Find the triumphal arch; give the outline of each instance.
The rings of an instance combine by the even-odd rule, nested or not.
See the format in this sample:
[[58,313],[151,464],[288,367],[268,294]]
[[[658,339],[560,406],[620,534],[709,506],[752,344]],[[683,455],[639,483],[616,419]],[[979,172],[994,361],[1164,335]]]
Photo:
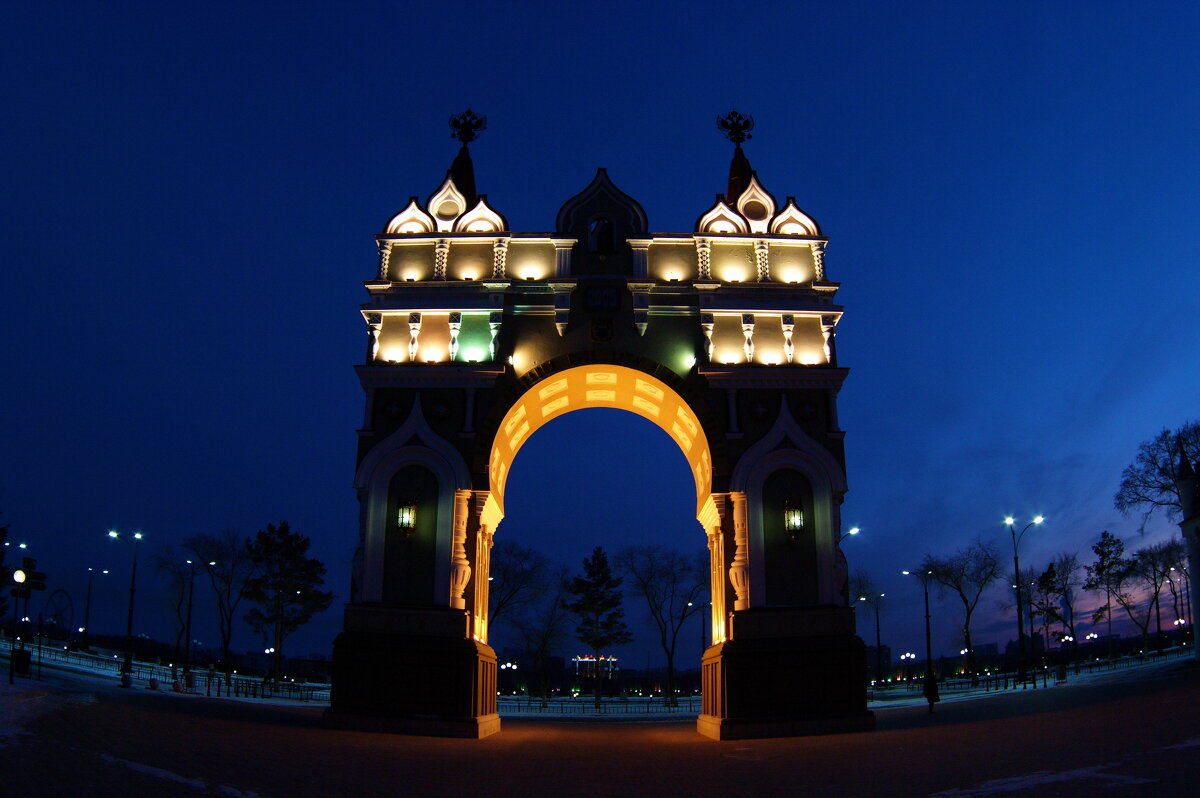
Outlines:
[[651,233],[644,209],[600,168],[588,185],[562,205],[549,232],[512,232],[503,214],[478,192],[468,146],[485,122],[469,112],[451,120],[461,148],[445,178],[425,200],[413,196],[376,237],[379,260],[361,311],[367,331],[364,361],[356,369],[366,397],[354,484],[362,507],[351,594],[334,652],[330,725],[479,738],[498,731],[495,654],[488,644],[489,551],[504,519],[506,480],[520,448],[542,424],[580,408],[620,408],[659,425],[683,451],[695,481],[697,517],[711,553],[712,643],[703,656],[703,708],[697,730],[714,739],[730,739],[870,728],[873,719],[866,707],[864,651],[848,601],[839,509],[847,486],[836,398],[848,370],[838,366],[835,331],[842,313],[825,266],[826,237],[792,197],[777,199],[753,171],[741,145],[754,122],[734,111],[718,122],[735,146],[725,191],[706,203],[694,197],[699,218],[689,233]]

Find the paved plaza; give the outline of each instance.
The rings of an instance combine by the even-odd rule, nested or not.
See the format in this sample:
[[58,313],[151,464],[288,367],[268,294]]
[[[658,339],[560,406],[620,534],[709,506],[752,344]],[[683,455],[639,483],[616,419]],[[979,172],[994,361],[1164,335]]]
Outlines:
[[955,796],[1093,796],[1098,789],[1115,796],[1189,794],[1200,744],[1200,672],[1188,662],[1175,661],[1054,687],[943,703],[931,717],[921,705],[880,710],[874,733],[717,743],[696,734],[693,721],[571,722],[507,718],[500,734],[484,740],[454,740],[336,731],[320,728],[320,707],[233,701],[114,687],[111,680],[48,672],[42,682],[20,680],[0,694],[0,765],[7,795],[34,796],[245,796],[670,795]]

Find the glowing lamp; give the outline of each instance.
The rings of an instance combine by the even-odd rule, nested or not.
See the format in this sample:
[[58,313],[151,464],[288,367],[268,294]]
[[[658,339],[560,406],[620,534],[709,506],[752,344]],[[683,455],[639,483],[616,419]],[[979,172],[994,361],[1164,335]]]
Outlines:
[[23,584],[26,580],[26,573],[20,569],[16,569],[13,573],[13,581],[18,584]]
[[404,533],[406,538],[411,536],[415,528],[415,523],[416,505],[408,503],[403,503],[398,507],[397,516],[397,525]]
[[804,515],[802,507],[789,501],[785,502],[784,511],[784,525],[785,529],[793,540],[797,539],[798,535],[804,530]]

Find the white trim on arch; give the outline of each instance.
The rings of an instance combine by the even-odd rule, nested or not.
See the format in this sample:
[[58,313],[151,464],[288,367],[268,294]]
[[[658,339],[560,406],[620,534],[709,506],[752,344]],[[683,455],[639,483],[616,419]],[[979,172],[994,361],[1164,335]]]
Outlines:
[[[383,594],[384,534],[387,523],[387,500],[391,479],[402,468],[413,465],[425,467],[435,475],[438,483],[438,518],[436,544],[434,590],[430,602],[443,601],[449,592],[450,549],[453,519],[455,489],[470,489],[469,470],[458,451],[429,427],[423,416],[418,393],[408,418],[401,427],[370,450],[360,464],[353,483],[366,505],[361,533],[364,552],[359,584],[359,602],[381,602]],[[422,445],[409,445],[415,437]]]
[[[766,602],[762,491],[764,483],[773,472],[783,469],[794,469],[807,477],[813,489],[813,524],[817,543],[818,599],[821,604],[838,604],[842,602],[834,576],[836,568],[836,539],[840,529],[840,497],[846,490],[845,474],[840,465],[828,450],[818,444],[794,421],[785,395],[782,399],[779,414],[771,430],[740,457],[731,477],[731,489],[747,494],[751,606],[762,607]],[[787,439],[795,448],[778,448]]]

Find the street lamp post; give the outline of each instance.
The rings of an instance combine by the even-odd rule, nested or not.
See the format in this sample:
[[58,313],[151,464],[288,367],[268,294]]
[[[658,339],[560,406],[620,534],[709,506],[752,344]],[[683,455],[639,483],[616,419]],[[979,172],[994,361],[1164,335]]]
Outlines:
[[[85,612],[84,625],[81,631],[83,632],[83,650],[90,650],[90,608],[92,596],[93,580],[95,573],[94,568],[88,567],[88,582],[85,606]],[[109,573],[108,569],[103,569],[100,573],[105,574]]]
[[[133,623],[134,611],[134,601],[136,586],[138,544],[143,537],[142,533],[137,532],[132,535],[132,540],[124,539],[116,530],[107,532],[109,537],[123,542],[132,547],[132,561],[127,618],[126,649],[122,669],[122,674],[131,674],[132,668]],[[127,683],[122,681],[123,686]]]
[[[929,598],[929,581],[932,576],[932,571],[926,571],[916,574],[921,582],[924,594],[926,653],[926,670],[924,678],[924,694],[929,704],[929,714],[933,713],[935,703],[940,700],[936,679],[933,669],[931,641],[930,607]],[[904,570],[903,575],[911,575],[910,571]]]
[[[1025,532],[1033,526],[1041,524],[1044,520],[1044,516],[1038,515],[1018,533],[1015,527],[1015,520],[1012,516],[1008,516],[1003,520],[1010,530],[1014,554],[1014,588],[1016,592],[1017,625],[1018,639],[1018,676],[1024,682],[1026,664],[1024,635],[1023,610],[1021,588],[1021,574],[1019,564],[1019,544]],[[1029,642],[1032,646],[1032,638]]]

